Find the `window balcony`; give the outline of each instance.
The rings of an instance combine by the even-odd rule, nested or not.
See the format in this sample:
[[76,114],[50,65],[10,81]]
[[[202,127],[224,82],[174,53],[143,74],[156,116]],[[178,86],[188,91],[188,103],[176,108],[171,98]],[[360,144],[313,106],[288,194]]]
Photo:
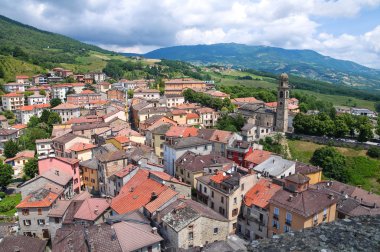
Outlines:
[[279,215],[275,214],[273,215],[273,219],[278,220],[279,219]]
[[285,222],[286,225],[291,226],[292,224],[292,220],[286,219]]

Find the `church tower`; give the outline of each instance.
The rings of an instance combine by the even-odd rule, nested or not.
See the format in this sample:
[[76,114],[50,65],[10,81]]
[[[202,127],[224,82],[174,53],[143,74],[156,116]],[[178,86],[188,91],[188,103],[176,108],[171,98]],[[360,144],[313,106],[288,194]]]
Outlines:
[[288,107],[289,91],[289,87],[288,74],[284,73],[280,75],[280,81],[278,89],[277,102],[276,121],[276,125],[275,130],[278,132],[286,132],[288,128]]

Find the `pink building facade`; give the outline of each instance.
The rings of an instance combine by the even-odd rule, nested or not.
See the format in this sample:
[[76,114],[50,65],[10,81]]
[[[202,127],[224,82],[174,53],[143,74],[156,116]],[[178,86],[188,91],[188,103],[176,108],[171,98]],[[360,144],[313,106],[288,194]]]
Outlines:
[[73,189],[75,193],[80,193],[81,189],[79,165],[79,160],[77,159],[70,158],[54,157],[50,157],[45,159],[40,159],[38,162],[39,174],[42,174],[51,169],[56,169],[54,170],[62,171],[73,176]]

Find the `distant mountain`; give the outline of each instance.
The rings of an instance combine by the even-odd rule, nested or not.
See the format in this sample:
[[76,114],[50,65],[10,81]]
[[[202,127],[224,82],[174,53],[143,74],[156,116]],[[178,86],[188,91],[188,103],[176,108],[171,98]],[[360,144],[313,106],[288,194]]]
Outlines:
[[177,46],[158,49],[142,55],[147,58],[180,60],[190,62],[196,64],[211,65],[209,64],[227,65],[239,68],[250,68],[266,72],[277,73],[286,72],[303,77],[347,85],[352,87],[364,89],[380,89],[380,71],[366,67],[350,61],[340,60],[325,56],[311,50],[289,50],[280,48],[264,46],[251,46],[232,43],[227,44],[200,45],[188,46]]

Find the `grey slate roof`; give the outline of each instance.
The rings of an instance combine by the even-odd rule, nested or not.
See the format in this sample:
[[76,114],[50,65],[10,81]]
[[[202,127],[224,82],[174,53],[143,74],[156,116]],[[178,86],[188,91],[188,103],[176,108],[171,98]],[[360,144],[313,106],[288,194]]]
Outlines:
[[172,148],[176,149],[180,149],[198,146],[202,146],[204,145],[211,144],[211,142],[207,140],[197,137],[189,137],[185,138],[180,138],[173,141],[173,144],[165,143]]
[[19,235],[15,236],[10,236],[4,237],[4,238],[0,243],[0,251],[5,252],[13,252],[19,250],[17,251],[24,252],[44,252],[47,244],[47,241],[41,240],[37,238],[30,237],[26,236]]

